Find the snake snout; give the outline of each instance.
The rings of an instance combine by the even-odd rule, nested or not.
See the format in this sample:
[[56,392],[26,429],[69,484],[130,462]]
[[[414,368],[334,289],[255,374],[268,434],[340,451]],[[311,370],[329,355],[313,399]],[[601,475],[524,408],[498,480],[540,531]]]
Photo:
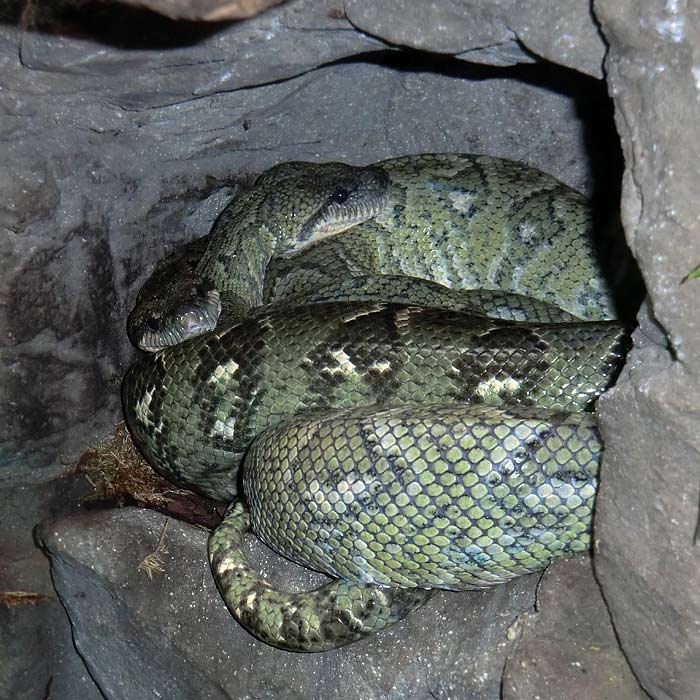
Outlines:
[[194,309],[183,314],[180,319],[179,324],[183,337],[193,337],[212,330],[215,324],[215,320],[205,311],[198,309]]
[[149,352],[154,352],[204,334],[212,330],[216,327],[221,311],[220,293],[214,289],[205,290],[201,288],[195,288],[187,300],[183,301],[174,300],[159,319],[149,318],[132,330],[132,336],[136,345],[142,350]]

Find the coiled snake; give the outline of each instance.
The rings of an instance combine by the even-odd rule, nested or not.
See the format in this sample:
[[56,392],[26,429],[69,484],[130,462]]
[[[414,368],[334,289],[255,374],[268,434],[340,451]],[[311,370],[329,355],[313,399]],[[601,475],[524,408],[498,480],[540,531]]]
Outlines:
[[[426,602],[433,588],[460,590],[487,587],[544,567],[550,559],[588,549],[601,449],[590,406],[617,376],[628,338],[614,318],[612,296],[599,270],[591,236],[591,212],[586,199],[546,174],[516,163],[483,156],[437,155],[399,158],[361,169],[341,164],[287,163],[269,170],[224,210],[210,234],[161,266],[143,290],[128,326],[133,341],[153,353],[129,369],[123,391],[126,417],[135,440],[154,467],[169,479],[217,499],[235,502],[210,539],[209,556],[218,587],[234,616],[260,639],[282,648],[306,652],[330,649],[374,633]],[[257,535],[273,548],[297,562],[339,578],[316,591],[292,594],[275,590],[248,568],[239,546],[249,521]]]

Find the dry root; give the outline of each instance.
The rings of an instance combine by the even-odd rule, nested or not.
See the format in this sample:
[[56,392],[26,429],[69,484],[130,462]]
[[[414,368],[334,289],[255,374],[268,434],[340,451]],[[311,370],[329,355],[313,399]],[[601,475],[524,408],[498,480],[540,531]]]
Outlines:
[[87,500],[109,500],[124,501],[127,496],[140,504],[151,507],[164,507],[177,496],[188,494],[190,492],[175,487],[156,473],[141,456],[134,445],[124,422],[116,426],[114,434],[105,438],[95,447],[88,450],[81,456],[77,466],[79,472],[83,473],[96,490]]

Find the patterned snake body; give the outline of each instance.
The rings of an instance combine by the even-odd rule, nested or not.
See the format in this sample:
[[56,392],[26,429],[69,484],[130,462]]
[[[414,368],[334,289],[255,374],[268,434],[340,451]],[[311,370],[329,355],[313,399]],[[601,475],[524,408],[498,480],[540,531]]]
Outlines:
[[[130,321],[130,336],[145,349],[165,348],[132,366],[124,382],[124,408],[133,437],[151,463],[169,479],[220,500],[239,498],[241,473],[255,533],[284,555],[340,578],[312,593],[289,594],[276,591],[249,569],[239,547],[250,518],[242,504],[234,506],[210,539],[210,558],[219,589],[235,617],[261,639],[286,649],[311,651],[335,648],[383,628],[425,602],[432,588],[467,589],[491,585],[542,567],[552,558],[588,548],[600,450],[593,418],[585,412],[614,379],[627,347],[627,335],[614,321],[612,297],[598,266],[592,241],[590,209],[584,199],[554,179],[522,165],[487,157],[442,155],[403,158],[360,169],[338,164],[285,164],[269,171],[225,210],[208,238],[199,241],[170,300],[157,284],[147,287]],[[484,315],[552,321],[563,323],[516,323]]]
[[[191,277],[186,284],[169,266],[143,289],[129,323],[129,335],[141,349],[153,350],[212,330],[220,318],[229,324],[260,303],[290,302],[305,303],[311,294],[324,298],[342,281],[401,275],[458,290],[486,290],[523,295],[556,307],[581,320],[615,319],[615,301],[599,265],[590,206],[583,196],[543,172],[510,161],[486,156],[441,154],[398,158],[364,168],[339,164],[285,163],[262,174],[252,190],[236,198],[220,216],[208,238],[194,244],[190,261]],[[167,276],[181,280],[167,285],[167,295],[160,291]],[[303,257],[292,255],[303,250]]]
[[613,381],[626,346],[626,336],[616,323],[516,324],[456,312],[378,304],[356,303],[312,305],[274,310],[148,356],[131,368],[124,381],[125,412],[136,441],[154,466],[168,478],[218,500],[230,500],[238,494],[238,469],[243,455],[256,435],[297,414],[367,406],[395,406],[438,402],[536,406],[568,412],[581,411],[590,405]]
[[343,578],[382,585],[465,590],[487,587],[539,569],[551,558],[590,548],[590,525],[599,465],[599,441],[593,416],[535,409],[430,405],[337,413],[314,420],[297,419],[269,431],[253,444],[245,474],[245,490],[255,533],[272,547],[305,566]]
[[298,276],[305,283],[312,269],[317,276],[314,283],[319,286],[322,280],[335,284],[346,275],[399,275],[428,280],[459,290],[495,290],[515,293],[553,304],[580,319],[598,320],[615,318],[613,297],[602,275],[594,244],[592,213],[586,198],[543,172],[504,159],[470,155],[442,155],[399,158],[372,166],[388,176],[387,207],[372,218],[333,238],[331,247],[316,246],[307,250],[301,264],[288,258],[276,259],[267,288],[267,298],[293,297]]

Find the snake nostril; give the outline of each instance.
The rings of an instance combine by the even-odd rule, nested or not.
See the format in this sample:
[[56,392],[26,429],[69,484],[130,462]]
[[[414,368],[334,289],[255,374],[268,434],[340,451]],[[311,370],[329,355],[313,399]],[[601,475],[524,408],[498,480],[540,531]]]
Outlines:
[[206,300],[208,295],[208,290],[202,285],[197,285],[194,290],[195,292],[195,297],[200,300]]

